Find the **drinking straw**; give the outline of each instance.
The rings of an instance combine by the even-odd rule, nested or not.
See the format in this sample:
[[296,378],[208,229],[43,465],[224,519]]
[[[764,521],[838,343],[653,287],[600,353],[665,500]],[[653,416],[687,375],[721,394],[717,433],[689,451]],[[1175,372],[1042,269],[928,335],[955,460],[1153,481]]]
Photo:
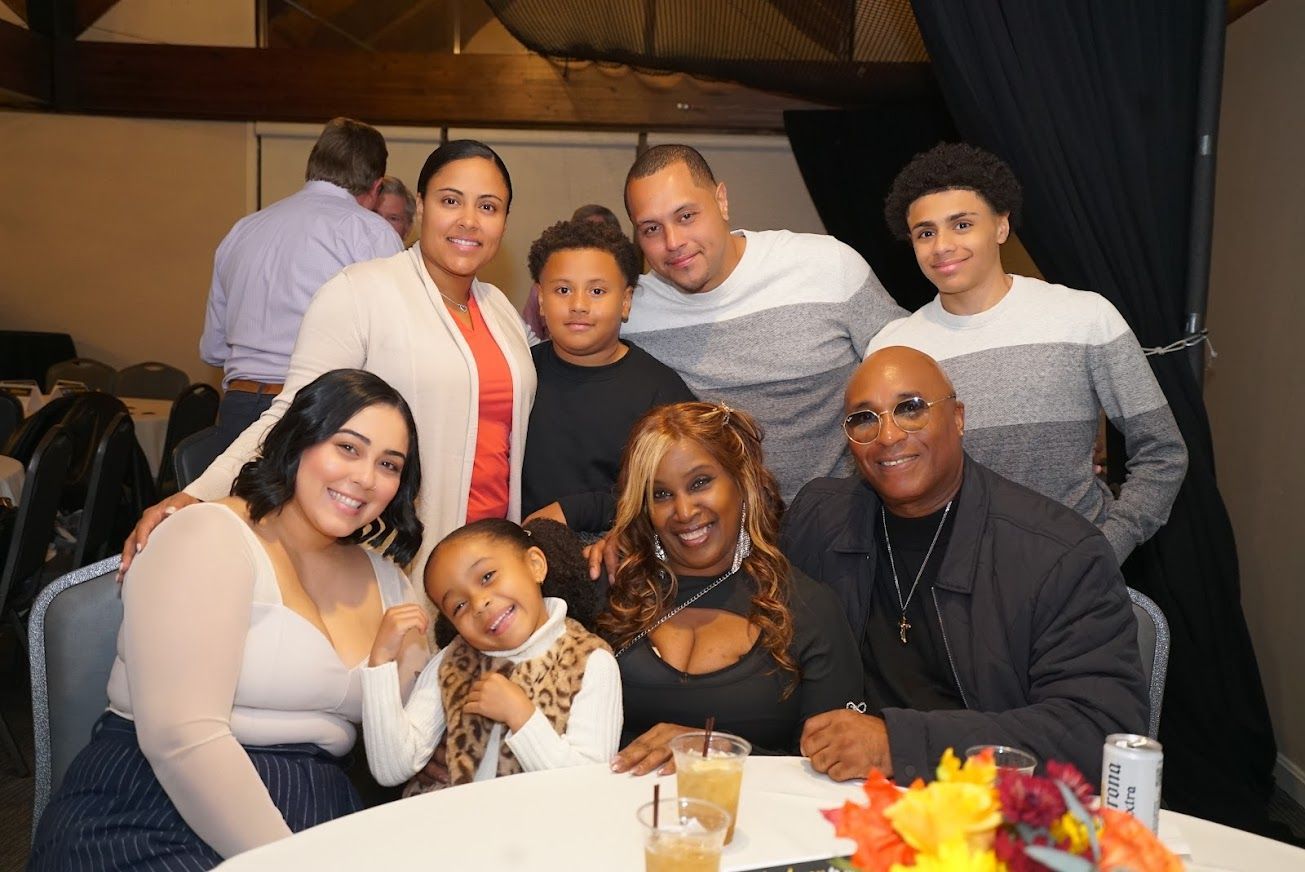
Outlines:
[[653,792],[653,828],[658,829],[660,785],[655,782]]
[[715,716],[708,716],[705,727],[703,748],[702,755],[705,759],[708,755],[709,749],[709,745],[715,723]]

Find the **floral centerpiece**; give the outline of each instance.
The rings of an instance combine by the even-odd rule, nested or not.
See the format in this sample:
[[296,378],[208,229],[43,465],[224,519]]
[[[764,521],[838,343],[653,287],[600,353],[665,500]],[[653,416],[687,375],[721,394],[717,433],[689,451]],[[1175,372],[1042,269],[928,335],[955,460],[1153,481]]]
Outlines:
[[837,836],[852,838],[858,847],[847,868],[868,872],[1031,872],[1045,869],[1063,872],[1126,870],[1133,872],[1178,872],[1183,865],[1149,830],[1131,815],[1105,808],[1089,812],[1093,788],[1072,764],[1048,763],[1045,778],[996,768],[989,751],[962,764],[949,748],[937,768],[937,780],[926,786],[919,778],[903,792],[874,769],[864,785],[869,804],[848,803],[823,813],[834,824]]

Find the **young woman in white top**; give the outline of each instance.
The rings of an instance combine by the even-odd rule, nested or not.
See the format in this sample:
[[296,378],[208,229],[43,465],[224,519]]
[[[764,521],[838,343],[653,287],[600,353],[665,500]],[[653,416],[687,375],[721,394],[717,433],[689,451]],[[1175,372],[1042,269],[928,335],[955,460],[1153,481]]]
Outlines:
[[[395,390],[370,372],[341,370],[326,373],[305,386],[269,433],[262,455],[244,466],[228,497],[185,512],[162,527],[127,575],[123,588],[124,616],[108,690],[109,706],[42,816],[32,852],[31,869],[210,869],[223,859],[361,807],[340,760],[353,747],[362,706],[361,674],[385,610],[418,599],[396,563],[411,559],[423,532],[412,506],[421,478],[416,428],[407,405]],[[428,656],[424,640],[414,633],[401,647],[399,674],[409,687]],[[375,540],[385,556],[364,549],[358,543]]]
[[224,496],[241,465],[252,457],[264,432],[283,414],[298,390],[323,371],[343,367],[361,368],[381,376],[409,402],[421,433],[426,472],[417,506],[428,540],[412,565],[422,568],[428,551],[447,533],[482,516],[520,520],[520,480],[526,428],[535,394],[536,377],[525,326],[514,306],[499,289],[474,277],[498,251],[512,198],[511,178],[498,154],[480,142],[460,139],[443,145],[429,156],[418,177],[422,227],[418,244],[401,254],[348,266],[316,294],[303,319],[282,392],[263,415],[186,490],[146,511],[124,548],[123,565],[128,566],[153,529],[172,509]]

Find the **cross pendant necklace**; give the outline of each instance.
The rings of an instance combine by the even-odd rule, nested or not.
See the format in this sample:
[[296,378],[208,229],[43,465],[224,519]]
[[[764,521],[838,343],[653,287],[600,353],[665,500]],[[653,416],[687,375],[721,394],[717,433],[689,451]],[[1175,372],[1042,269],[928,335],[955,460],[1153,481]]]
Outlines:
[[900,610],[900,616],[898,624],[900,642],[904,645],[908,643],[908,631],[913,627],[906,619],[906,610],[917,588],[926,566],[936,545],[953,502],[949,500],[945,507],[942,517],[927,551],[905,600],[902,597],[886,520],[886,511],[881,504],[881,520],[886,548],[889,558],[892,577]]

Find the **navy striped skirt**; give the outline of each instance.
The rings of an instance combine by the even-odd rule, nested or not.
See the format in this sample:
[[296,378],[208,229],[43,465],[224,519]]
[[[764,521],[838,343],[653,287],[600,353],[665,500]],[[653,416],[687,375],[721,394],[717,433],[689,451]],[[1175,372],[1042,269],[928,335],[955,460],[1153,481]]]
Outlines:
[[[187,825],[156,778],[151,765],[140,750],[133,722],[108,712],[95,724],[90,744],[78,754],[41,818],[29,863],[30,870],[168,870],[172,872],[213,869],[223,859]],[[361,809],[361,803],[345,772],[346,758],[336,758],[314,744],[245,747],[249,757],[291,830],[296,832]]]

